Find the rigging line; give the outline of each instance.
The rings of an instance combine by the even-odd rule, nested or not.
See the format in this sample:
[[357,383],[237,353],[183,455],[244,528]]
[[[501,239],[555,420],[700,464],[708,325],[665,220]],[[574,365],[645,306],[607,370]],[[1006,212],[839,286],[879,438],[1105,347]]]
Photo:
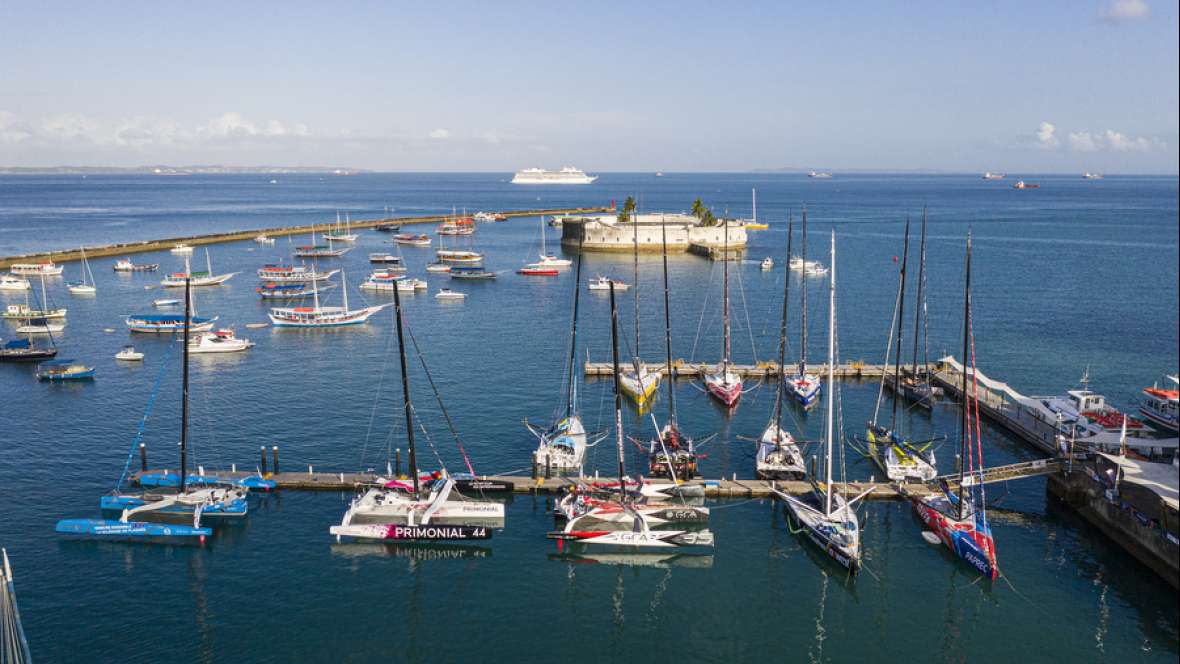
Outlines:
[[462,443],[458,432],[446,408],[428,367],[417,343],[412,327],[406,324],[406,330],[425,374],[429,384],[443,416],[467,467],[468,471],[475,477],[475,472]]
[[[435,457],[440,469],[446,472],[447,470],[446,465],[442,459],[435,445],[433,440],[424,424],[423,419],[419,414],[415,405],[411,403],[411,409],[415,418],[415,423],[423,434],[432,453]],[[418,474],[421,474],[420,469]]]
[[708,308],[708,303],[712,288],[712,283],[717,270],[715,262],[711,267],[708,280],[705,289],[705,296],[703,300],[702,309],[692,347],[690,352],[689,361],[695,360],[695,354],[700,338],[701,330]]
[[756,344],[754,338],[752,325],[750,319],[744,288],[744,282],[742,276],[742,269],[737,269],[737,278],[739,286],[739,293],[741,296],[743,312],[745,316],[747,326],[747,330],[750,341],[752,354],[755,365],[758,362]]
[[895,300],[889,334],[887,338],[887,345],[880,384],[873,416],[873,423],[876,424],[879,420],[879,413],[883,396],[887,370],[892,351],[895,326],[898,323],[901,294],[900,287],[895,297]]
[[362,463],[366,457],[368,445],[371,437],[376,414],[380,401],[387,369],[389,359],[393,353],[390,352],[393,340],[393,335],[387,335],[386,340],[385,350],[382,354],[382,361],[377,389],[374,397],[369,420],[363,444],[361,457]]
[[159,370],[150,395],[148,403],[142,416],[130,448],[126,463],[114,491],[119,491],[123,486],[128,474],[136,450],[141,440],[148,420],[152,411],[162,380],[167,368],[176,340],[176,334],[174,329],[171,334],[166,354]]

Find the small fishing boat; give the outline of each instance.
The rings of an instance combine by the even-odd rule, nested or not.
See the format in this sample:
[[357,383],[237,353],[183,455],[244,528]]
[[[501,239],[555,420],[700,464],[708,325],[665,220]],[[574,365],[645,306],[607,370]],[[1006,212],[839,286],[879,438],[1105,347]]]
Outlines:
[[190,340],[188,346],[188,353],[227,353],[244,351],[254,346],[254,343],[246,339],[237,338],[232,330],[225,329],[195,334]]
[[1040,188],[1040,184],[1036,184],[1028,183],[1023,180],[1018,180],[1013,186],[1013,188],[1019,190]]
[[128,258],[124,258],[115,262],[112,269],[117,272],[142,272],[155,271],[159,268],[159,264],[135,264]]
[[453,266],[450,271],[449,274],[452,279],[471,280],[491,280],[496,278],[496,274],[481,267],[477,266]]
[[559,269],[547,267],[538,263],[527,265],[517,270],[517,274],[528,276],[559,276]]
[[80,295],[92,295],[96,294],[96,286],[94,278],[83,248],[80,249],[81,256],[82,272],[80,281],[71,281],[67,282],[67,289],[71,294]]
[[55,357],[58,351],[56,347],[52,345],[52,337],[50,337],[51,344],[47,347],[37,347],[32,338],[24,339],[12,339],[6,342],[0,349],[0,362],[37,362]]
[[245,327],[249,329],[261,329],[265,328],[270,325],[266,323],[248,323]]
[[262,299],[295,299],[304,298],[312,295],[314,290],[321,292],[335,288],[335,284],[330,283],[318,284],[313,286],[309,283],[298,282],[284,283],[266,282],[255,289]]
[[507,219],[506,215],[499,213],[492,213],[480,211],[473,215],[473,219],[478,222],[493,222],[504,221]]
[[177,299],[154,299],[153,302],[153,306],[160,308],[165,308],[174,306],[178,306],[181,304],[181,300]]
[[61,359],[43,362],[39,365],[36,375],[39,380],[46,381],[61,381],[92,380],[96,373],[96,369],[80,363],[72,359]]
[[805,276],[822,276],[828,274],[828,268],[819,261],[813,260],[806,260],[802,257],[798,256],[794,256],[788,261],[789,268],[793,271],[799,271],[803,272]]
[[436,230],[436,234],[447,236],[469,236],[475,234],[475,224],[473,218],[454,218],[442,223]]
[[373,253],[370,253],[368,259],[371,264],[379,264],[397,266],[404,270],[405,269],[401,257],[385,252],[377,252]]
[[484,258],[482,254],[474,251],[441,249],[436,251],[437,261],[453,264],[467,265],[480,263]]
[[67,308],[58,308],[50,310],[44,310],[32,309],[29,304],[16,304],[12,305],[7,305],[5,310],[0,316],[6,319],[22,319],[39,318],[54,319],[65,318],[67,312]]
[[460,301],[465,300],[466,296],[464,293],[453,291],[447,288],[442,288],[435,296],[436,299],[443,301]]
[[439,262],[435,262],[427,264],[426,269],[427,272],[438,273],[446,273],[451,271],[451,265]]
[[296,266],[292,265],[266,264],[256,272],[257,276],[264,281],[279,283],[309,283],[315,281],[325,281],[341,271],[339,269],[324,271],[319,271],[312,267],[301,265]]
[[410,246],[425,247],[430,245],[432,241],[431,237],[427,235],[407,233],[403,233],[395,236],[393,241],[397,244]]
[[10,274],[4,274],[0,276],[0,291],[28,291],[31,287],[30,282],[26,279]]
[[143,352],[136,351],[132,345],[126,345],[122,350],[115,355],[115,360],[126,361],[141,361],[145,358]]
[[620,292],[628,290],[631,286],[620,280],[613,280],[604,276],[598,276],[588,282],[588,290],[595,291],[609,291],[613,283],[616,292]]
[[178,255],[191,255],[193,252],[193,247],[185,244],[178,244],[170,249],[170,253]]
[[14,263],[8,268],[12,274],[23,275],[57,276],[62,274],[64,270],[64,266],[54,264],[51,260],[38,263]]
[[341,226],[341,220],[339,212],[337,212],[336,219],[336,225],[330,233],[323,234],[323,237],[330,242],[355,242],[359,236],[351,232],[350,223],[350,217],[346,212],[344,224],[345,225]]
[[[1178,402],[1180,402],[1180,390],[1174,389],[1161,389],[1157,384],[1142,390],[1144,400],[1139,409],[1140,414],[1157,427],[1174,432],[1180,430],[1180,423],[1178,423]],[[1168,379],[1175,387],[1178,382],[1178,376],[1170,375]]]
[[343,307],[324,307],[320,305],[318,291],[313,281],[312,293],[314,301],[313,307],[272,308],[268,314],[272,324],[278,327],[321,328],[347,326],[361,324],[389,305],[384,304],[353,310],[348,307],[348,291],[343,271],[342,274]]
[[275,239],[263,234],[254,237],[254,242],[261,245],[275,245]]
[[239,273],[235,272],[217,275],[213,274],[211,266],[211,261],[208,249],[206,249],[207,271],[192,272],[188,256],[185,260],[185,272],[173,273],[165,277],[161,282],[161,286],[168,288],[184,287],[187,282],[194,287],[221,285]]
[[774,266],[774,260],[770,257],[765,257],[760,264],[760,268],[764,271],[768,271],[772,270]]

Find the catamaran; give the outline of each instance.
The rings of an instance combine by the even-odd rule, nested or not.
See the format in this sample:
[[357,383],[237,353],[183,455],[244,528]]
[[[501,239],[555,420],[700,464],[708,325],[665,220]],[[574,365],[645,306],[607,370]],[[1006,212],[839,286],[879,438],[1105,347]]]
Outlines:
[[[999,573],[994,540],[987,517],[978,399],[976,362],[972,323],[971,290],[971,240],[969,232],[967,240],[963,335],[963,349],[964,365],[969,360],[973,371],[962,370],[961,394],[963,395],[960,421],[960,459],[957,488],[953,492],[944,481],[941,486],[941,492],[923,496],[910,496],[911,503],[918,516],[950,550],[977,570],[985,577],[994,581]],[[968,386],[968,375],[972,376],[972,385]]]
[[[779,354],[779,382],[776,390],[773,414],[759,441],[755,459],[757,477],[761,479],[799,479],[807,474],[802,455],[792,436],[782,425],[783,402],[786,389],[785,384],[785,354],[790,282],[792,277],[788,271],[784,276],[783,304],[780,325]],[[793,221],[789,219],[788,228],[787,257],[791,256],[791,249],[793,233]]]
[[96,294],[96,284],[89,264],[85,254],[84,247],[80,248],[81,258],[81,281],[67,281],[67,289],[71,294],[80,295],[91,295]]
[[[191,287],[185,287],[185,313],[183,323],[183,367],[181,397],[180,462],[173,489],[156,489],[133,492],[121,491],[127,474],[126,468],[115,491],[100,498],[100,508],[107,513],[119,513],[118,519],[66,519],[57,522],[56,531],[65,534],[99,538],[132,539],[196,539],[201,542],[212,533],[212,529],[200,526],[203,519],[220,518],[242,518],[249,512],[245,489],[234,486],[209,486],[194,488],[189,485],[188,474],[189,356],[189,338],[192,316]],[[164,521],[191,518],[193,525],[132,520],[132,516]],[[137,433],[133,448],[140,438]]]
[[343,228],[341,224],[340,212],[336,213],[336,223],[331,232],[323,234],[323,238],[330,242],[354,242],[359,238],[358,234],[352,233],[350,225],[350,215],[346,213]]
[[376,313],[389,306],[389,304],[370,306],[355,310],[349,309],[347,284],[343,272],[341,272],[343,299],[343,307],[321,307],[319,299],[319,291],[316,282],[312,281],[312,293],[314,303],[312,307],[292,307],[272,308],[267,315],[276,327],[322,328],[363,324]]
[[574,473],[581,474],[587,447],[587,435],[581,419],[578,399],[577,332],[582,264],[580,251],[575,273],[569,352],[566,364],[567,376],[564,416],[546,431],[540,431],[524,423],[539,440],[538,448],[533,452],[533,467],[538,470],[547,470],[561,474]]
[[356,497],[344,515],[340,525],[330,527],[329,532],[339,539],[346,537],[357,539],[382,540],[458,541],[489,539],[493,528],[503,528],[505,509],[503,503],[460,495],[453,477],[440,475],[424,484],[418,470],[415,442],[414,408],[411,402],[402,307],[399,293],[394,290],[394,301],[409,459],[410,481],[388,480]]
[[[929,481],[938,474],[933,452],[926,450],[933,441],[916,443],[906,439],[898,430],[897,412],[901,398],[896,393],[891,401],[891,416],[888,428],[879,423],[880,409],[887,378],[883,373],[873,418],[866,426],[866,438],[868,454],[886,474],[889,479],[895,481]],[[903,337],[903,322],[910,222],[907,216],[904,233],[902,258],[899,274],[898,288],[889,339],[890,347],[896,340],[896,349],[894,353],[894,376],[900,375]],[[885,365],[889,364],[889,351],[887,347]]]
[[723,259],[723,333],[722,358],[715,369],[705,374],[705,386],[708,392],[728,408],[734,408],[742,394],[742,377],[733,368],[731,360],[730,312],[729,295],[729,276],[728,221],[723,220],[724,228]]
[[185,257],[185,269],[183,273],[174,273],[167,276],[160,282],[162,287],[184,287],[188,284],[194,287],[220,285],[239,273],[235,272],[217,275],[213,274],[209,252],[206,247],[206,252],[207,271],[192,272],[189,257]]
[[628,493],[624,459],[624,433],[622,423],[622,390],[619,379],[620,375],[618,332],[618,313],[613,290],[611,290],[611,328],[614,383],[615,433],[619,478],[619,489],[615,505],[581,492],[569,494],[561,506],[561,514],[567,519],[562,530],[548,532],[549,538],[584,546],[628,548],[713,547],[714,535],[708,530],[654,530],[649,526],[671,521],[651,511],[662,512],[673,518],[691,513],[707,517],[708,511],[704,508],[685,509],[681,512],[663,512],[680,507],[675,504],[644,508]]
[[824,484],[820,485],[811,477],[812,490],[800,496],[790,495],[772,486],[772,490],[785,504],[792,520],[801,526],[810,541],[852,574],[860,569],[861,554],[859,521],[854,505],[872,490],[871,488],[849,501],[845,498],[846,486],[839,488],[833,484],[834,444],[838,434],[836,429],[834,371],[836,356],[836,289],[835,236],[834,229],[831,236],[829,302],[828,355],[827,367],[828,379],[834,393],[826,400],[826,421],[824,434],[825,456]]
[[[801,285],[801,322],[800,359],[797,373],[786,378],[786,389],[804,409],[812,407],[817,403],[821,390],[821,382],[818,376],[807,371],[808,330],[807,323],[808,308],[807,303],[808,284],[805,278]],[[806,266],[807,242],[807,211],[804,207],[802,217],[802,246],[800,259]]]
[[618,379],[623,392],[641,411],[647,408],[649,399],[657,392],[661,377],[658,371],[653,370],[644,363],[641,356],[640,332],[641,328],[638,257],[638,218],[632,214],[631,222],[633,229],[633,264],[635,291],[633,295],[635,331],[634,342],[634,352],[630,366],[621,373]]

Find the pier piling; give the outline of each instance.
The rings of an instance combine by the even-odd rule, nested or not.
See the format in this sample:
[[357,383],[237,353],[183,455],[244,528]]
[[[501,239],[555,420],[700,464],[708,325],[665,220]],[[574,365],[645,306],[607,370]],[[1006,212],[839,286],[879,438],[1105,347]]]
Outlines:
[[277,474],[280,472],[279,465],[279,447],[276,445],[272,447],[272,462],[273,472]]
[[260,474],[265,475],[267,474],[267,467],[266,446],[264,445],[260,447]]
[[148,467],[147,455],[146,450],[146,445],[143,443],[139,443],[139,454],[141,462],[141,470],[147,471]]

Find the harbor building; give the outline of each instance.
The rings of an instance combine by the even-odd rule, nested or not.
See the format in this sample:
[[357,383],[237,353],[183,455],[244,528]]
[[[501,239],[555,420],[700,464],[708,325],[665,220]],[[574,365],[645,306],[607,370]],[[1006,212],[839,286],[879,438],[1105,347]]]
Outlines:
[[637,242],[639,251],[658,252],[662,250],[665,229],[669,250],[683,252],[701,248],[720,253],[727,241],[730,250],[739,253],[746,247],[747,237],[744,221],[736,220],[719,220],[716,225],[706,226],[695,216],[679,213],[647,213],[634,215],[631,220],[622,223],[615,214],[598,214],[561,217],[562,242],[565,247],[573,249],[580,245],[585,251],[614,252],[632,252]]

